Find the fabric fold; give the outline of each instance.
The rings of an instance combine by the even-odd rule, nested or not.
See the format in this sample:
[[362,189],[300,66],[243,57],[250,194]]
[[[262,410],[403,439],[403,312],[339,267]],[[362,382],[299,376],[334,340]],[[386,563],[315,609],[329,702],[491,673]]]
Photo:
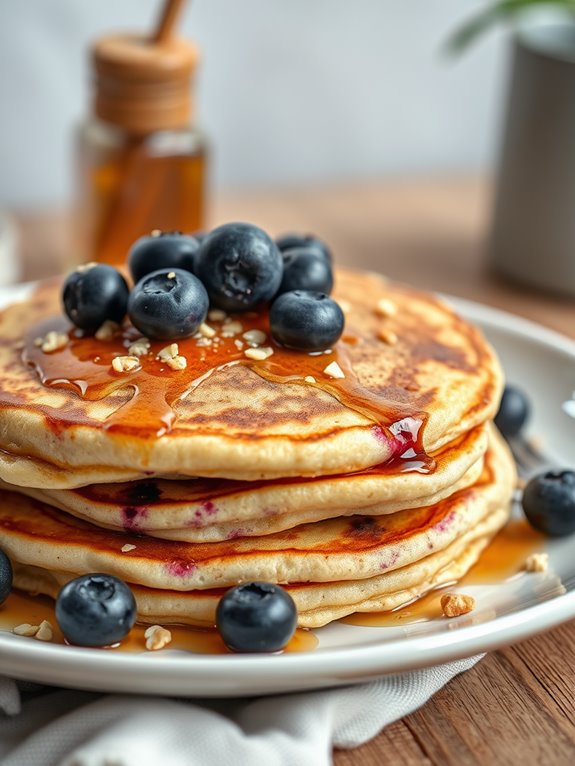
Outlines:
[[439,666],[381,678],[365,684],[334,689],[258,698],[221,700],[175,699],[137,695],[106,695],[70,690],[33,687],[0,677],[0,758],[3,766],[156,766],[202,766],[213,763],[232,763],[236,766],[250,766],[260,762],[270,766],[330,766],[333,748],[354,748],[371,739],[388,724],[418,708],[456,675],[474,666],[479,656]]

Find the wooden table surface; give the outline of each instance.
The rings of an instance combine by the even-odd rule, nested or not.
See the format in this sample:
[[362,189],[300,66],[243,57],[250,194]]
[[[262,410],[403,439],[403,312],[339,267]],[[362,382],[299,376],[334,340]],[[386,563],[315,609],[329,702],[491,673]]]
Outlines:
[[[486,265],[486,245],[491,199],[491,185],[484,180],[436,178],[308,189],[229,193],[213,202],[211,224],[232,220],[253,221],[274,234],[286,231],[313,231],[330,243],[338,263],[374,269],[422,288],[441,291],[479,301],[528,317],[575,338],[575,301],[548,296],[503,282],[491,275]],[[418,711],[393,724],[372,741],[352,751],[337,751],[334,755],[335,766],[461,766],[466,764],[571,766],[575,760],[575,620],[549,632],[491,654],[470,671],[454,680]],[[18,216],[22,226],[23,278],[38,278],[58,271],[69,248],[66,217],[52,213]]]

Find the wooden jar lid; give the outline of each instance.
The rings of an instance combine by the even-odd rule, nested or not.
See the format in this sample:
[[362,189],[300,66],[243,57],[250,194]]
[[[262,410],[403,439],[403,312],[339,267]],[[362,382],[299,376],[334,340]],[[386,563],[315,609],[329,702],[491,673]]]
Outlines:
[[102,120],[117,125],[130,133],[143,134],[159,130],[173,129],[186,125],[191,118],[192,96],[191,87],[193,74],[199,59],[198,49],[184,39],[172,38],[158,44],[143,36],[119,35],[101,38],[93,47],[92,56],[95,78],[94,112]]

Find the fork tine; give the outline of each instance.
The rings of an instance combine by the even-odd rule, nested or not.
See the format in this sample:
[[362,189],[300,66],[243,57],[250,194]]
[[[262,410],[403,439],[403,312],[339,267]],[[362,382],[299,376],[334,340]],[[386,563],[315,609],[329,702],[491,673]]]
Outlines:
[[523,438],[519,436],[512,437],[507,440],[521,476],[526,477],[530,476],[535,473],[541,471],[550,466],[550,462],[544,455],[537,451],[535,447],[528,442]]

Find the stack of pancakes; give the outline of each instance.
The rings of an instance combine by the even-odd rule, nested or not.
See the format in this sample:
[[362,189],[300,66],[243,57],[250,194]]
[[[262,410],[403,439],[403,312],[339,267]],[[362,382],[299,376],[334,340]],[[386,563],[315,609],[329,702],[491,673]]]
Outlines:
[[106,572],[121,577],[134,587],[140,622],[212,625],[218,600],[229,586],[255,580],[284,584],[297,604],[300,626],[317,627],[350,613],[393,609],[464,575],[506,520],[515,477],[512,460],[490,422],[498,407],[503,382],[499,362],[481,334],[435,297],[388,282],[378,275],[339,269],[334,296],[346,314],[346,332],[333,349],[321,354],[288,351],[272,344],[265,312],[226,316],[215,311],[199,335],[178,343],[177,353],[186,359],[185,370],[172,369],[158,356],[167,343],[151,342],[136,371],[114,372],[112,362],[139,339],[129,324],[106,339],[80,337],[61,313],[58,283],[44,283],[26,300],[0,313],[0,547],[12,558],[18,588],[55,596],[63,583],[83,573]]

